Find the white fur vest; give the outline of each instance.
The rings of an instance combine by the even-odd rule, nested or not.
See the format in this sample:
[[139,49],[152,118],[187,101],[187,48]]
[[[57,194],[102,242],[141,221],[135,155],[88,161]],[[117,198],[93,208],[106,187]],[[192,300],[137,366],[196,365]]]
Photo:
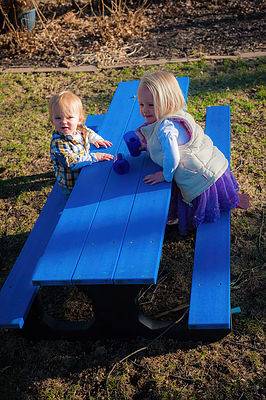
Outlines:
[[174,178],[181,191],[184,201],[189,203],[208,188],[225,172],[228,167],[228,161],[220,150],[215,146],[210,138],[204,132],[200,125],[196,123],[192,116],[185,111],[181,111],[179,114],[162,119],[152,124],[139,128],[145,138],[147,143],[147,149],[152,160],[163,168],[163,160],[165,156],[158,134],[161,124],[165,119],[172,120],[177,120],[183,123],[186,127],[190,135],[190,139],[187,143],[177,146],[180,153],[180,161],[174,172]]

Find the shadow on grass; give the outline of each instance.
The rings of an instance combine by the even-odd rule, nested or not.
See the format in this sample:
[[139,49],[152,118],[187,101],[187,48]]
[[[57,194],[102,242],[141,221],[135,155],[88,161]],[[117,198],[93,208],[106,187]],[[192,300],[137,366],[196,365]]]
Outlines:
[[1,287],[5,279],[9,273],[19,254],[28,236],[29,232],[25,233],[22,233],[14,235],[2,235],[0,238],[0,269],[1,273],[0,280],[0,287]]
[[266,77],[265,72],[266,68],[265,57],[253,60],[237,60],[239,61],[227,60],[219,61],[211,65],[204,61],[200,62],[198,68],[202,62],[202,69],[203,75],[199,78],[197,73],[197,77],[193,78],[193,69],[192,72],[188,66],[186,74],[191,75],[192,82],[190,94],[212,92],[222,91],[230,89],[231,90],[246,89],[253,88],[254,96],[257,97],[254,87],[258,85],[265,85],[266,81]]
[[54,180],[54,176],[52,172],[45,173],[27,176],[15,177],[10,179],[2,180],[0,183],[0,198],[7,199],[12,197],[16,197],[23,192],[38,191],[45,187],[53,186]]

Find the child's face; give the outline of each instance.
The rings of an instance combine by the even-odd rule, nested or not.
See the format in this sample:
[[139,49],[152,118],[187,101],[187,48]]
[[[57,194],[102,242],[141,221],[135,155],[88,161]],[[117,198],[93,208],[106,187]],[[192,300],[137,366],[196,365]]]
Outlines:
[[147,87],[143,86],[139,89],[138,94],[138,98],[140,110],[141,115],[144,117],[146,122],[150,124],[151,123],[155,122],[157,119],[155,113],[155,109],[153,96],[149,89]]
[[67,113],[62,110],[58,109],[59,110],[54,110],[52,117],[52,121],[54,125],[56,131],[64,135],[72,135],[76,132],[78,125],[81,121],[81,119],[80,115],[77,111],[67,112]]

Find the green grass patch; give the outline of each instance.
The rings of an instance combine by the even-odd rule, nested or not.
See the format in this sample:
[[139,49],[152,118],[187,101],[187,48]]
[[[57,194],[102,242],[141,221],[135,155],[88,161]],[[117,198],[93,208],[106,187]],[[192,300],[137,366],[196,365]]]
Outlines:
[[[181,64],[169,64],[164,66],[179,76],[189,76],[191,80],[188,104],[188,109],[204,127],[206,107],[210,105],[229,104],[231,108],[231,147],[232,167],[242,190],[250,194],[251,204],[249,211],[233,210],[231,232],[231,268],[232,278],[231,303],[233,307],[241,306],[241,313],[233,317],[233,332],[220,342],[210,344],[182,342],[160,338],[147,349],[121,362],[124,357],[147,345],[147,340],[137,338],[132,341],[110,340],[67,341],[63,340],[34,342],[5,330],[0,330],[0,375],[1,399],[53,400],[122,399],[133,400],[142,399],[201,399],[260,399],[263,392],[263,374],[262,354],[264,345],[263,310],[266,306],[263,291],[264,239],[264,219],[263,206],[265,197],[263,163],[263,114],[265,103],[265,59],[233,61],[229,60],[213,62],[202,60],[198,62]],[[100,71],[96,73],[64,73],[0,74],[1,153],[0,168],[0,220],[1,244],[0,284],[4,282],[54,183],[52,168],[49,158],[49,145],[52,128],[48,119],[48,100],[51,94],[66,89],[72,90],[82,97],[87,114],[106,113],[119,81],[139,79],[145,71],[159,69],[154,66]],[[193,260],[193,239],[180,242],[169,236],[164,244],[161,266],[168,273],[168,277],[158,290],[150,289],[145,298],[145,310],[152,315],[171,310],[189,300],[190,285]],[[60,311],[60,306],[67,308],[71,315],[71,308],[57,302]]]

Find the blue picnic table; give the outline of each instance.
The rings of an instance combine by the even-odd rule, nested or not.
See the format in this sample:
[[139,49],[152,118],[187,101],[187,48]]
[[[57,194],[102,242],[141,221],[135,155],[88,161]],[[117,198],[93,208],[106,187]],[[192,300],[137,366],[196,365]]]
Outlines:
[[[107,329],[123,331],[139,327],[135,302],[137,293],[143,285],[156,284],[157,280],[171,191],[171,184],[166,182],[153,186],[147,185],[142,181],[145,175],[159,169],[144,152],[138,157],[131,157],[122,138],[126,132],[134,129],[143,123],[136,95],[139,81],[130,81],[119,85],[98,132],[106,139],[112,141],[113,145],[109,150],[112,154],[123,153],[129,162],[130,170],[126,175],[119,175],[114,171],[110,162],[99,163],[87,168],[83,168],[73,190],[44,252],[38,263],[32,281],[37,286],[64,285],[86,286],[95,303],[95,315],[101,315],[94,324],[96,330],[105,329],[108,321],[113,321]],[[189,79],[184,77],[178,80],[187,99]],[[90,118],[86,121],[90,126]]]
[[[129,173],[120,176],[113,170],[112,162],[101,162],[82,169],[68,200],[63,200],[56,183],[52,193],[58,203],[55,211],[52,206],[46,206],[53,222],[45,220],[41,213],[39,224],[30,236],[21,255],[13,269],[13,280],[22,273],[16,271],[30,259],[23,294],[26,300],[19,304],[10,298],[15,289],[22,291],[18,277],[14,286],[10,285],[12,274],[0,293],[0,302],[8,304],[7,311],[0,316],[0,326],[22,328],[40,287],[55,286],[77,286],[86,291],[94,302],[94,319],[83,325],[63,323],[44,316],[45,322],[49,329],[65,332],[85,330],[89,335],[114,334],[157,334],[172,325],[169,321],[153,321],[140,315],[135,299],[141,288],[157,284],[160,262],[171,192],[171,184],[166,182],[155,185],[148,185],[143,182],[144,176],[159,169],[151,160],[145,151],[139,157],[131,157],[122,136],[128,131],[134,130],[143,123],[136,96],[138,81],[120,82],[114,95],[107,114],[99,116],[88,116],[86,124],[99,131],[100,135],[113,143],[112,147],[106,150],[114,155],[123,153],[130,165]],[[229,332],[231,325],[230,312],[230,216],[227,212],[218,224],[205,224],[200,230],[197,238],[196,253],[192,286],[189,320],[177,328],[187,333],[187,328],[194,332]],[[206,128],[211,134],[215,126],[214,138],[230,159],[230,118],[228,106],[210,107],[208,112]],[[217,242],[214,237],[209,242],[209,248],[204,253],[206,235],[218,236],[220,232],[219,259],[216,258]],[[186,99],[188,95],[189,77],[178,77],[178,81]],[[36,248],[36,253],[31,261],[30,243],[34,241]],[[45,231],[48,237],[42,242],[40,230]],[[211,277],[206,281],[206,272]]]

